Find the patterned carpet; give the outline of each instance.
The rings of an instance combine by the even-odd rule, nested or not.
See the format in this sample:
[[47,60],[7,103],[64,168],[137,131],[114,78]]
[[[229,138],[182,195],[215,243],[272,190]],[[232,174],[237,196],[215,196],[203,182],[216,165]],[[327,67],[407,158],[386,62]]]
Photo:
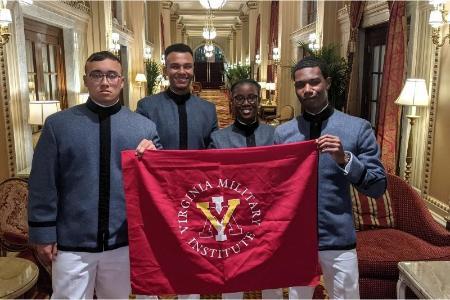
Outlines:
[[230,103],[228,98],[228,94],[224,91],[216,89],[205,89],[200,92],[200,97],[213,103],[216,105],[217,117],[218,115],[219,128],[224,128],[233,123],[233,119],[232,115],[230,111]]

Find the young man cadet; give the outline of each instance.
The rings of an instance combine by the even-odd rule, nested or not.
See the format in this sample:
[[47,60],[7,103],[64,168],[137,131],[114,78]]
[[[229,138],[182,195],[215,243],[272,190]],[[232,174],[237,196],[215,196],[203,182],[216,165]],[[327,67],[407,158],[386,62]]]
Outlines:
[[148,148],[160,147],[159,140],[154,123],[122,106],[119,101],[119,95],[124,83],[121,62],[111,52],[104,51],[93,54],[86,60],[84,82],[90,96],[86,103],[59,112],[48,117],[43,127],[41,136],[35,149],[29,183],[29,239],[34,243],[41,258],[52,265],[53,298],[76,298],[81,299],[92,298],[95,292],[97,298],[128,298],[131,290],[130,281],[126,212],[121,167],[121,150],[134,149],[139,144],[137,151],[141,153]]
[[234,124],[220,130],[214,132],[211,136],[212,141],[209,148],[233,148],[273,145],[273,139],[274,127],[264,124],[259,123],[257,112],[258,110],[260,96],[260,86],[256,81],[249,79],[243,79],[233,84],[231,88],[232,104],[236,117]]
[[[359,298],[358,265],[356,250],[356,236],[352,218],[352,206],[349,188],[350,184],[354,185],[359,191],[371,197],[378,197],[383,194],[386,188],[386,178],[384,169],[379,159],[379,149],[370,123],[362,119],[348,115],[336,110],[329,104],[327,94],[332,78],[328,77],[327,68],[323,61],[312,57],[306,57],[297,63],[293,70],[293,78],[295,82],[295,91],[304,111],[302,115],[276,128],[274,140],[276,144],[289,143],[305,140],[316,139],[319,152],[318,187],[318,217],[319,259],[324,277],[324,282],[330,298],[337,299]],[[312,298],[313,288],[303,287],[293,287],[290,292],[290,297],[307,298]]]
[[217,130],[217,116],[214,104],[201,99],[190,93],[190,84],[194,75],[194,68],[193,53],[190,47],[184,44],[174,44],[166,48],[165,53],[165,73],[169,79],[169,88],[165,91],[155,95],[141,99],[138,103],[136,111],[151,120],[155,123],[164,149],[203,149],[207,148],[210,142],[210,136],[213,131]]
[[[250,147],[272,145],[275,127],[268,125],[259,123],[258,116],[258,109],[260,96],[260,85],[255,81],[251,79],[243,79],[233,84],[231,88],[232,102],[232,107],[236,117],[235,121],[232,125],[214,132],[211,136],[212,141],[209,148],[225,149],[223,148],[235,148]],[[226,293],[222,294],[222,299],[243,299],[243,292],[237,292],[235,293]],[[272,298],[276,295],[270,290],[262,292],[264,299]],[[269,295],[265,294],[270,291]]]

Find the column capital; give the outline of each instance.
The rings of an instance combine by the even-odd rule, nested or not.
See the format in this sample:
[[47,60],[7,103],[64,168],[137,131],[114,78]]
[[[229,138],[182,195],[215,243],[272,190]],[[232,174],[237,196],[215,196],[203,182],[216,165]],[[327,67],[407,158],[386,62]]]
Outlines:
[[257,1],[247,1],[246,4],[249,10],[257,9],[258,8],[258,4]]
[[249,19],[249,16],[247,15],[240,15],[239,18],[243,23],[247,23]]
[[173,21],[178,21],[179,17],[179,15],[177,14],[173,14],[170,16],[170,20]]
[[162,1],[161,4],[163,9],[167,9],[170,10],[173,4],[173,2],[171,1]]

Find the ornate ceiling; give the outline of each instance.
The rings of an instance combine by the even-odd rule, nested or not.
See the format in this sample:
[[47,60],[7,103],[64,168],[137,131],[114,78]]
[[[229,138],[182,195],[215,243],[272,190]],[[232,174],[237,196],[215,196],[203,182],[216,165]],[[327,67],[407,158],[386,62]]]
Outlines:
[[[172,2],[171,13],[173,17],[178,19],[178,23],[182,25],[187,34],[191,37],[201,37],[203,28],[206,22],[209,11],[202,7],[199,1],[188,1],[178,0]],[[216,29],[218,37],[228,37],[237,24],[241,24],[241,16],[245,15],[248,8],[246,3],[257,1],[246,1],[228,0],[223,7],[217,10],[213,10],[213,24]]]

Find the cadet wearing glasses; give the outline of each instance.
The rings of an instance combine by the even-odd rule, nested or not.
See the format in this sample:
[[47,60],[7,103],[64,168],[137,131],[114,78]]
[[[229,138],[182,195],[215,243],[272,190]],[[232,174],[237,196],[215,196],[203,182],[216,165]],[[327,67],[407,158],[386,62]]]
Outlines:
[[231,88],[232,102],[232,108],[236,117],[235,122],[231,125],[218,131],[212,133],[211,137],[212,141],[209,148],[232,148],[249,147],[269,145],[273,144],[274,127],[264,124],[260,124],[258,118],[257,114],[259,102],[260,86],[256,81],[249,79],[244,79],[233,84]]
[[103,51],[91,55],[85,65],[84,83],[88,90],[90,97],[85,104],[78,105],[54,114],[47,118],[35,150],[29,182],[29,199],[28,212],[30,241],[35,244],[39,255],[43,261],[52,265],[52,280],[53,294],[51,298],[92,299],[95,291],[97,298],[128,298],[131,290],[130,284],[127,227],[121,167],[121,150],[137,148],[138,154],[149,148],[153,149],[160,146],[155,124],[146,118],[131,111],[120,104],[119,95],[124,83],[121,62],[111,52]]

